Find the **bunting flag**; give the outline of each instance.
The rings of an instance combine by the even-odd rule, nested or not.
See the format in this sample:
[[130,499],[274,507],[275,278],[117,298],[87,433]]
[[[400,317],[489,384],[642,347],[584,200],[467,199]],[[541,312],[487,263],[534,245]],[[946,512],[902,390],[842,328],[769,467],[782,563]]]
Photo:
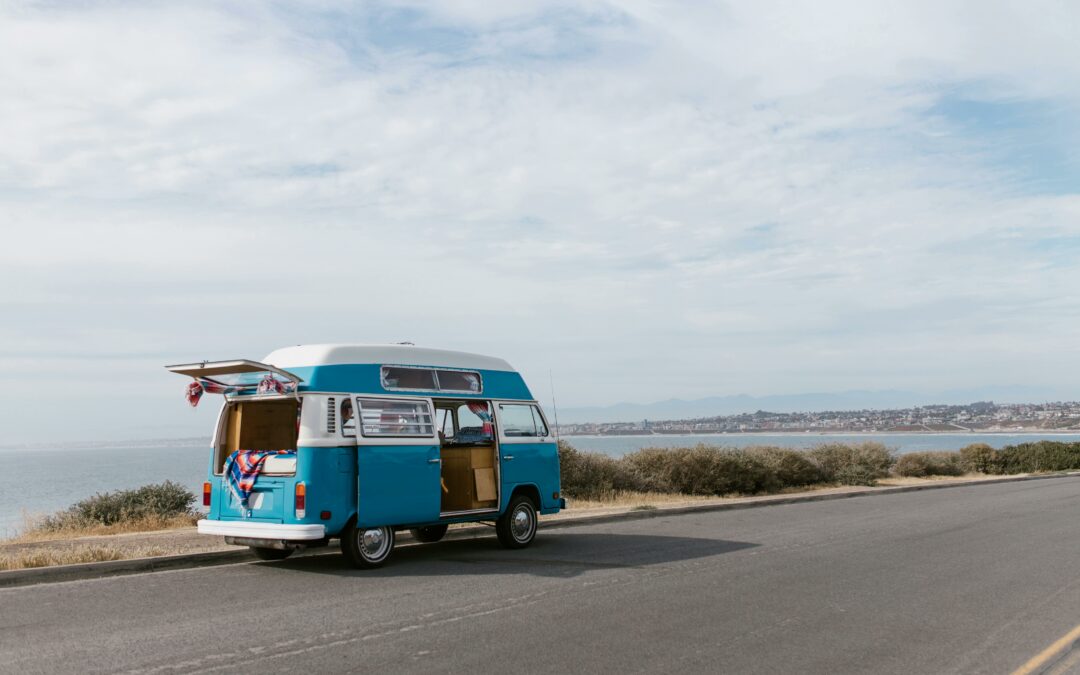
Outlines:
[[204,392],[203,386],[196,380],[190,383],[189,383],[186,389],[186,398],[191,407],[196,407],[198,404]]
[[255,388],[257,394],[268,394],[272,393],[283,394],[292,393],[296,388],[296,382],[282,382],[274,378],[271,374],[267,374],[258,384],[235,386],[225,385],[211,380],[199,378],[186,386],[186,399],[192,407],[196,407],[204,393],[219,394],[232,394]]
[[283,382],[274,378],[273,375],[268,373],[259,383],[257,387],[256,393],[261,394],[276,393],[280,394],[291,393],[295,388],[296,384],[293,382]]

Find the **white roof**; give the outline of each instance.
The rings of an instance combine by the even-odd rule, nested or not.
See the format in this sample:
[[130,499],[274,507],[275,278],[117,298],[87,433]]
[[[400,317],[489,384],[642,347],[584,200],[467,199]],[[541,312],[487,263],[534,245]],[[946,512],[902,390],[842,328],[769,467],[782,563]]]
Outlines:
[[514,371],[513,367],[503,359],[464,352],[423,348],[409,345],[315,344],[281,348],[272,352],[264,358],[264,362],[282,369],[310,366],[352,364],[377,364],[434,366],[454,368],[505,371]]

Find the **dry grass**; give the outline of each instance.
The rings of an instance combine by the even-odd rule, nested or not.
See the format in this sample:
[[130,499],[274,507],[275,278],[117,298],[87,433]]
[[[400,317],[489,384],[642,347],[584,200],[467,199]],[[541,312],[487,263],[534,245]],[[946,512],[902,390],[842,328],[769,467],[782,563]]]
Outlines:
[[920,477],[908,477],[892,476],[878,480],[879,486],[905,486],[944,481],[954,481],[958,480],[969,481],[974,481],[991,480],[1003,477],[979,473],[971,473],[969,472],[961,476],[935,475]]
[[0,543],[9,544],[72,539],[80,537],[149,532],[192,527],[201,516],[184,514],[170,517],[163,517],[152,515],[110,525],[90,525],[51,530],[43,530],[36,528],[42,517],[24,515],[24,523],[20,534],[12,538],[0,540]]
[[762,497],[772,495],[797,494],[844,487],[835,483],[827,483],[805,486],[789,487],[765,493],[751,494],[734,493],[721,496],[674,494],[668,493],[624,491],[612,492],[600,499],[588,499],[566,498],[568,509],[578,510],[606,508],[622,508],[629,507],[643,510],[650,507],[722,501],[752,497]]
[[714,501],[719,498],[711,496],[699,496],[650,492],[617,491],[609,493],[600,499],[581,499],[566,497],[567,507],[574,510],[627,507],[653,507],[657,506],[696,503]]
[[[567,508],[576,511],[592,509],[629,508],[636,510],[645,510],[657,507],[720,501],[750,497],[763,497],[771,495],[798,494],[846,487],[837,483],[831,483],[797,487],[790,487],[768,493],[751,495],[731,494],[720,497],[661,493],[624,491],[612,492],[600,499],[578,499],[567,497]],[[962,476],[890,477],[878,479],[877,484],[882,487],[908,486],[943,481],[957,480],[972,481],[993,480],[995,476],[978,473],[968,473]]]
[[0,570],[10,570],[45,567],[59,565],[121,560],[127,559],[168,555],[176,551],[169,551],[169,547],[149,546],[124,547],[108,545],[90,545],[73,547],[36,548],[8,553],[0,553]]

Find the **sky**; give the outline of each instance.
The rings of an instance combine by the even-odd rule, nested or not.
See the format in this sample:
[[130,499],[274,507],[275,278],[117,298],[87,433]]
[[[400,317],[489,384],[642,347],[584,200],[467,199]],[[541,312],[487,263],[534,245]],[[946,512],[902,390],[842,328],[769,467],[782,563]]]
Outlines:
[[1080,28],[1080,5],[1068,2],[656,2],[635,0],[560,2],[17,2],[0,0],[0,420],[9,443],[208,434],[215,406],[186,407],[183,379],[162,369],[167,362],[262,357],[279,346],[323,342],[408,342],[503,356],[522,371],[538,397],[568,407],[695,397],[898,389],[925,392],[1015,385],[1049,398],[1080,398]]

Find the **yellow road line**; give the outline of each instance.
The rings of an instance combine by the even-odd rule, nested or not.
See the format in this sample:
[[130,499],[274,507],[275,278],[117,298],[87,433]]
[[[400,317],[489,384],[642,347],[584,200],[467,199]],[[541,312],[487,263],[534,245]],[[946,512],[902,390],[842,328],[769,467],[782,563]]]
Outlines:
[[1029,675],[1036,672],[1042,668],[1054,658],[1059,656],[1063,650],[1069,647],[1080,638],[1080,625],[1078,625],[1011,674],[1014,675]]

